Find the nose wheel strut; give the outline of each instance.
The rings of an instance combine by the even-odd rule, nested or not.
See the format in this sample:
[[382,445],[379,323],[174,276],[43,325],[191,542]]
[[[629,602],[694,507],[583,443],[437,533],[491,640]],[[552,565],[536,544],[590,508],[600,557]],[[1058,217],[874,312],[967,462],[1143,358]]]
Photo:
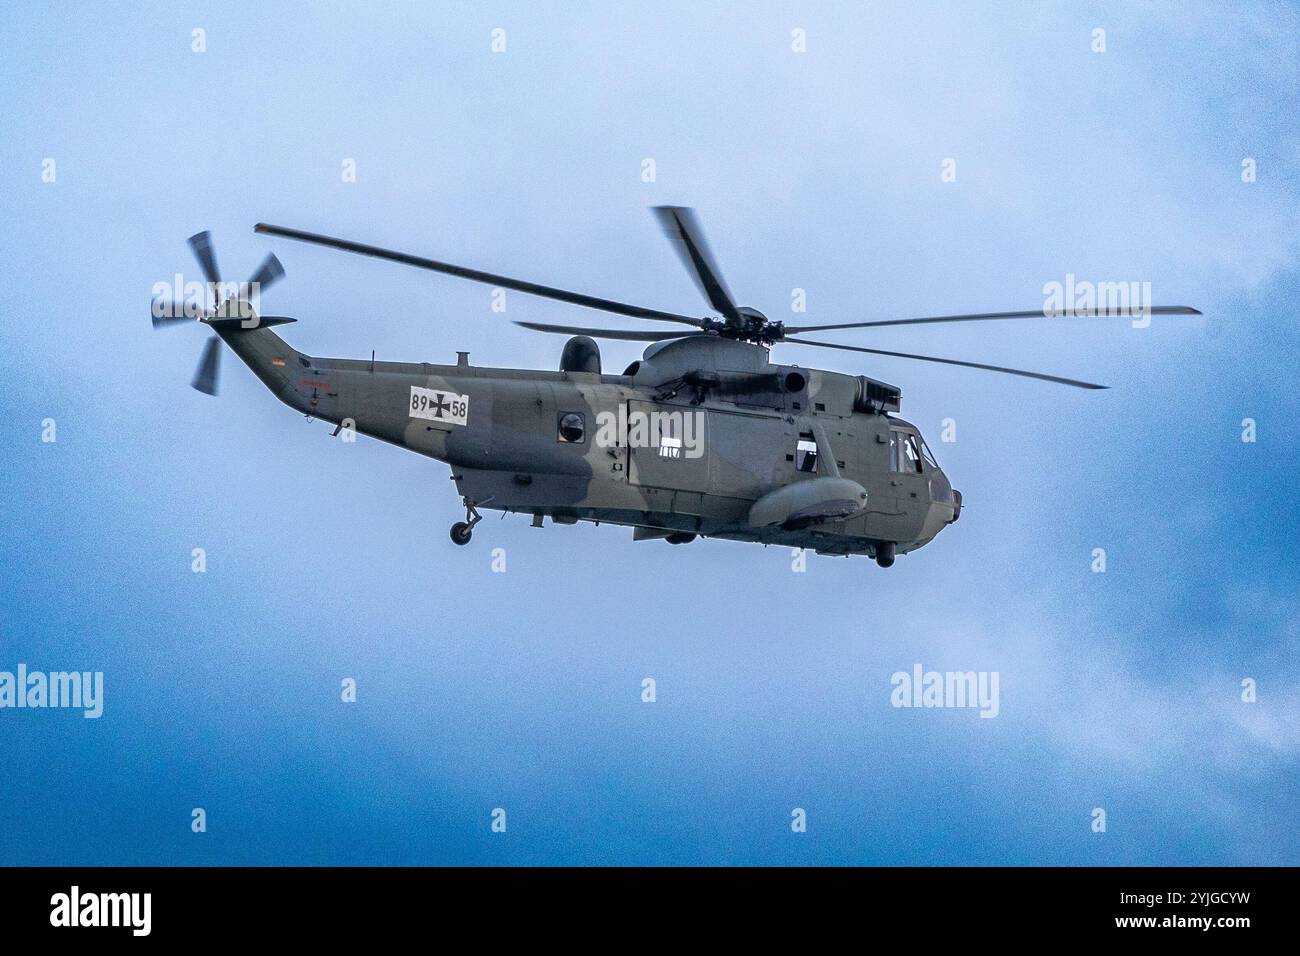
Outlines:
[[471,540],[473,527],[482,519],[482,515],[477,511],[475,502],[466,496],[463,500],[466,510],[466,520],[462,522],[457,522],[450,527],[450,539],[457,545],[467,545]]

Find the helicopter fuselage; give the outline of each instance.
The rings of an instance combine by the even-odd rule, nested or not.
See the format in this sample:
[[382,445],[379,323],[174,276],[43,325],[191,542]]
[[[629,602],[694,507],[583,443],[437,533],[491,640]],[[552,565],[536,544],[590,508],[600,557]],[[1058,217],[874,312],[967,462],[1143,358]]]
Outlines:
[[[660,325],[655,328],[619,329],[519,321],[528,330],[568,335],[557,372],[472,366],[463,351],[454,365],[318,358],[295,351],[270,329],[296,320],[280,315],[257,319],[252,303],[285,272],[276,255],[267,255],[244,291],[214,294],[216,308],[169,305],[157,289],[150,313],[155,329],[197,318],[236,353],[284,403],[308,415],[337,423],[340,430],[372,436],[449,464],[466,506],[466,518],[449,529],[453,543],[467,545],[483,508],[532,515],[534,525],[588,521],[632,526],[635,540],[660,538],[681,545],[702,536],[780,545],[834,555],[869,554],[883,567],[927,543],[961,515],[962,502],[915,427],[899,417],[900,390],[875,379],[770,362],[770,348],[781,343],[980,370],[1095,391],[1105,385],[998,365],[802,337],[828,331],[1050,317],[1046,308],[788,326],[734,300],[691,209],[657,205],[655,216],[711,311],[707,316],[692,315],[609,299],[318,233],[258,222],[255,231]],[[618,376],[603,373],[597,339],[650,342],[642,357]],[[220,342],[209,337],[191,385],[205,394],[217,394]],[[210,291],[223,287],[209,233],[200,231],[188,240]],[[1141,305],[1141,315],[1201,315],[1194,307]],[[1108,306],[1072,311],[1075,316],[1119,315]]]
[[466,352],[452,365],[316,358],[295,350],[268,328],[221,328],[216,331],[281,401],[303,413],[447,463],[471,513],[480,508],[532,515],[534,524],[586,521],[631,526],[637,539],[663,538],[677,544],[702,536],[779,545],[836,555],[868,554],[887,566],[895,554],[920,548],[960,514],[960,498],[930,454],[917,428],[897,417],[898,390],[871,379],[771,363],[763,346],[701,334],[655,344],[622,375],[603,374],[591,339],[571,339],[559,372],[470,365]]

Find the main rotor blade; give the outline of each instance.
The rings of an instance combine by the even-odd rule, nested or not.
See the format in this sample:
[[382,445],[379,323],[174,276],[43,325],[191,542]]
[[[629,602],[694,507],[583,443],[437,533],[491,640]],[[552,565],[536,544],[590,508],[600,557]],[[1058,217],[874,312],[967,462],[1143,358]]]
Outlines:
[[516,321],[515,324],[532,330],[551,333],[589,336],[614,340],[639,341],[656,341],[680,338],[702,333],[692,332],[657,332],[646,330],[614,330],[566,326],[520,321]]
[[920,355],[808,340],[787,337],[781,341],[792,343],[923,361],[992,371],[1088,389],[1107,389],[1107,386],[1038,373],[978,363]]
[[220,280],[219,273],[209,232],[203,231],[189,237],[188,242],[205,276],[206,281],[211,285],[219,284]]
[[221,340],[214,335],[207,340],[192,382],[192,387],[199,391],[209,395],[217,396],[217,384],[219,373]]
[[1095,317],[1144,317],[1148,315],[1202,315],[1199,310],[1185,306],[1155,306],[1145,310],[1110,311],[1103,309],[1077,309],[1066,312],[1049,312],[1043,309],[1026,311],[969,314],[808,326],[785,326],[785,332],[801,333],[817,331],[921,324],[1014,319],[1074,317],[1082,318]]
[[702,230],[692,210],[686,207],[666,206],[652,207],[664,230],[700,290],[715,310],[728,319],[739,321],[739,315],[733,299],[722,278],[721,272],[708,247]]
[[636,318],[673,322],[699,327],[701,320],[687,316],[628,304],[569,291],[454,265],[378,247],[258,222],[255,228],[257,232],[324,246],[367,256],[375,257],[513,290]]

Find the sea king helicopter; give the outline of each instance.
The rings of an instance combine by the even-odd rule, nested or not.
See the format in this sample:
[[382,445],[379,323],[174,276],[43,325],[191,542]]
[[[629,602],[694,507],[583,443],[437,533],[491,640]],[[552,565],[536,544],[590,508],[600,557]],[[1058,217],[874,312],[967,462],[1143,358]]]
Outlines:
[[[907,325],[1040,318],[1054,314],[1039,310],[801,325],[773,321],[755,308],[736,305],[691,209],[654,207],[665,232],[714,314],[698,317],[614,301],[291,228],[258,223],[259,233],[377,258],[679,329],[624,330],[516,322],[531,330],[568,335],[556,371],[475,366],[462,351],[454,364],[323,358],[297,351],[272,330],[296,319],[256,314],[255,297],[285,274],[276,256],[269,255],[247,286],[223,285],[208,232],[188,240],[211,292],[199,306],[154,300],[153,324],[161,328],[196,321],[211,328],[192,386],[215,396],[223,341],[283,403],[305,414],[448,463],[467,516],[450,528],[452,542],[467,545],[484,509],[530,515],[534,526],[588,521],[632,527],[634,539],[684,544],[703,536],[778,545],[829,555],[868,555],[882,567],[927,543],[961,516],[962,502],[916,426],[900,418],[900,388],[872,378],[771,362],[770,349],[793,344],[981,369],[1089,390],[1105,386],[1036,372],[804,338],[807,333]],[[644,355],[618,375],[604,372],[596,339],[648,342]],[[1141,314],[1200,314],[1187,306],[1148,307]],[[1072,316],[1130,314],[1107,308],[1069,310]]]

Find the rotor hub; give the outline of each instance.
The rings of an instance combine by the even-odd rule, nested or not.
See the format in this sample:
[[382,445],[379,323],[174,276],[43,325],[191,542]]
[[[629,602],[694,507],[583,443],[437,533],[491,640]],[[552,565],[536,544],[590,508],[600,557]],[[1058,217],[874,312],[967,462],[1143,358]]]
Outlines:
[[760,311],[751,307],[736,307],[734,317],[723,319],[702,319],[701,327],[724,337],[766,346],[782,340],[784,336],[784,323],[771,321]]

